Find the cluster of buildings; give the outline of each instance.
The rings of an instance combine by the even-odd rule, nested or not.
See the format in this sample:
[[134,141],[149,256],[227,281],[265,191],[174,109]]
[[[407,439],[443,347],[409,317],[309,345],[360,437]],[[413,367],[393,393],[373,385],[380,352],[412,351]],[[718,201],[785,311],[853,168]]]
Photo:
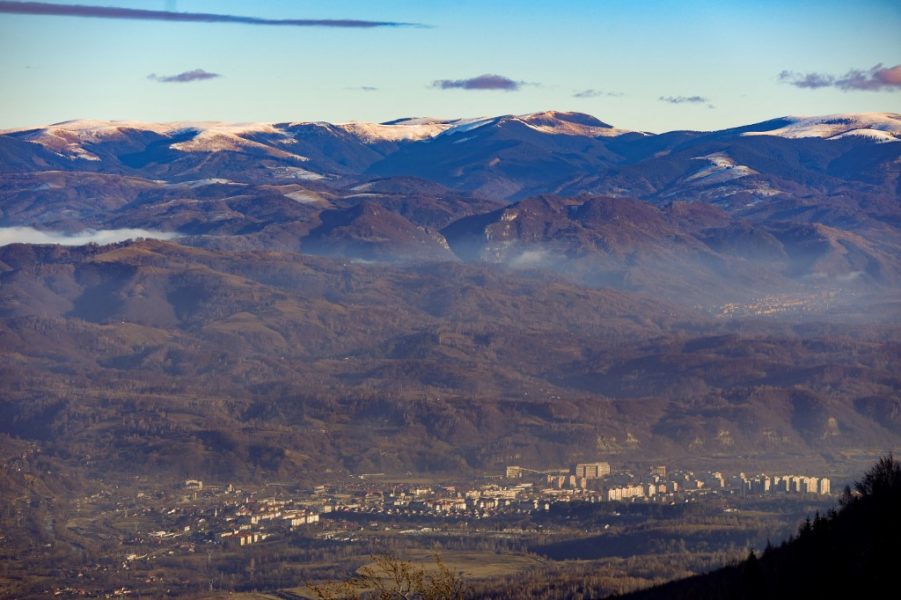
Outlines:
[[[164,510],[155,512],[160,513],[166,528],[146,534],[150,540],[159,543],[169,541],[190,549],[198,544],[217,543],[227,546],[249,546],[273,537],[286,535],[300,528],[318,523],[323,507],[291,499],[267,498],[257,499],[233,487],[205,486],[201,480],[187,480],[181,487],[179,500]],[[151,500],[142,493],[137,497]],[[128,556],[129,561],[140,557]]]
[[326,511],[340,514],[355,513],[381,514],[394,517],[447,517],[481,519],[508,511],[531,512],[549,506],[535,498],[536,492],[532,483],[521,483],[511,486],[488,484],[465,490],[459,490],[454,486],[407,487],[395,486],[393,490],[363,492],[351,498],[342,498],[338,495],[333,496],[333,503],[325,507]]
[[[173,546],[193,552],[198,544],[218,544],[228,547],[247,547],[271,539],[285,538],[311,527],[305,535],[325,536],[330,526],[316,527],[322,515],[329,513],[339,521],[354,515],[381,515],[381,519],[433,518],[463,520],[478,520],[506,514],[528,514],[553,510],[554,504],[574,502],[673,502],[710,494],[750,496],[780,494],[806,494],[829,495],[832,487],[828,478],[804,475],[726,475],[721,472],[670,471],[662,464],[638,473],[627,470],[613,470],[608,462],[578,463],[570,468],[539,470],[516,466],[506,467],[505,476],[490,483],[463,487],[436,485],[377,484],[369,481],[345,485],[320,486],[304,492],[268,487],[272,496],[246,492],[231,487],[206,486],[199,480],[186,480],[173,500],[168,506],[143,494],[138,494],[138,504],[124,510],[157,515],[162,529],[138,535],[134,543],[152,542],[152,546]],[[127,557],[126,563],[144,557]],[[140,508],[141,498],[149,504]]]
[[831,495],[831,484],[829,478],[803,475],[779,475],[771,476],[766,474],[748,475],[743,473],[733,476],[725,475],[720,471],[699,473],[680,471],[669,473],[665,465],[652,466],[647,472],[638,475],[626,470],[614,472],[607,462],[578,463],[572,469],[553,469],[542,471],[516,466],[507,466],[505,474],[507,479],[540,481],[546,485],[546,492],[551,493],[555,490],[568,490],[574,493],[586,495],[595,501],[620,501],[638,498],[659,499],[672,499],[674,495],[704,492],[733,493],[743,495],[757,495],[781,493]]
[[505,473],[506,483],[490,483],[467,489],[450,486],[396,488],[389,491],[370,490],[342,499],[336,496],[325,509],[340,514],[366,513],[398,517],[422,517],[482,519],[502,514],[523,514],[551,510],[554,504],[580,501],[592,503],[634,501],[670,503],[692,497],[711,495],[747,496],[779,493],[829,495],[831,490],[829,478],[800,475],[769,476],[764,474],[749,476],[743,473],[732,476],[717,472],[668,471],[662,464],[637,475],[627,470],[614,471],[607,462],[579,463],[570,469],[537,470],[518,466],[507,466]]
[[[91,567],[93,573],[134,571],[142,574],[159,559],[220,550],[257,556],[270,544],[291,543],[300,538],[347,542],[378,539],[390,535],[461,535],[480,530],[501,532],[511,524],[520,530],[543,534],[558,523],[571,528],[570,516],[586,508],[583,503],[627,502],[656,503],[688,502],[721,495],[730,497],[782,494],[831,494],[830,479],[806,475],[728,474],[717,472],[672,471],[662,465],[637,469],[613,469],[608,462],[583,462],[567,468],[541,470],[509,465],[504,473],[452,485],[395,482],[381,475],[344,477],[338,482],[310,488],[295,482],[281,483],[270,482],[244,490],[193,479],[172,485],[151,481],[137,483],[125,493],[110,488],[73,500],[77,515],[103,515],[103,522],[122,532],[118,540],[122,549],[114,564],[98,564]],[[601,513],[619,515],[620,506],[612,505],[607,508],[597,507]],[[149,572],[143,582],[156,584],[157,575]]]
[[820,293],[810,294],[780,294],[764,296],[750,303],[728,303],[721,306],[718,312],[720,318],[756,316],[769,316],[791,312],[816,312],[828,309],[833,302],[836,295],[835,291],[825,291]]
[[829,495],[831,491],[831,483],[829,478],[824,477],[820,478],[816,477],[799,475],[782,475],[770,476],[763,474],[750,477],[740,474],[741,488],[745,494],[758,494],[791,493]]
[[320,513],[305,505],[299,505],[294,500],[270,498],[265,498],[254,502],[248,500],[231,510],[225,510],[222,515],[216,512],[219,522],[225,525],[225,530],[220,530],[217,535],[218,540],[227,545],[245,546],[257,543],[279,534],[287,534],[301,527],[318,523],[320,519]]
[[324,510],[347,514],[352,513],[381,514],[396,517],[441,517],[483,519],[499,514],[530,513],[550,510],[555,503],[576,501],[597,502],[643,501],[648,502],[672,502],[693,496],[714,495],[812,494],[827,495],[831,493],[830,479],[801,475],[727,475],[721,472],[669,471],[665,465],[657,465],[640,474],[625,470],[614,471],[608,462],[577,463],[574,467],[541,470],[518,466],[507,466],[503,478],[508,482],[485,484],[468,489],[459,489],[453,486],[415,487],[396,486],[390,491],[370,490],[345,497],[335,493]]

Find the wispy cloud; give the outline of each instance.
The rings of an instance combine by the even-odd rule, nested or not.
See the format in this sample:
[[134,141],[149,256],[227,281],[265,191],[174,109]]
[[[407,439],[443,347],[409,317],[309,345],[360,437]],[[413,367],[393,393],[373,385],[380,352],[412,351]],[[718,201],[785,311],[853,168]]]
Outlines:
[[661,96],[658,100],[672,104],[701,104],[710,102],[707,98],[700,96]]
[[779,74],[779,81],[802,89],[815,89],[833,87],[845,91],[888,91],[901,89],[901,64],[885,68],[881,62],[869,69],[853,69],[841,76],[815,72],[803,73],[785,70]]
[[484,74],[479,76],[467,79],[449,80],[437,80],[433,82],[432,87],[445,90],[452,89],[477,90],[490,90],[517,91],[522,87],[523,83],[500,75],[488,74]]
[[372,92],[378,91],[379,89],[378,87],[366,85],[358,86],[346,88],[346,89],[355,91]]
[[196,69],[168,76],[152,74],[148,75],[148,79],[163,83],[183,83],[213,79],[222,77],[221,74],[206,71],[202,69]]
[[573,93],[574,98],[586,99],[604,97],[622,97],[624,93],[613,91],[608,91],[593,89],[583,89],[585,90],[580,90]]
[[0,1],[0,13],[43,16],[62,16],[96,18],[177,22],[212,23],[227,23],[253,25],[315,27],[358,28],[397,27],[424,27],[420,24],[389,21],[378,21],[343,19],[269,19],[236,15],[149,10],[102,6],[76,5],[67,5],[39,2],[20,2]]
[[779,75],[780,82],[789,84],[799,88],[816,89],[826,87],[831,87],[834,83],[834,77],[825,74],[815,73],[806,73],[806,74],[783,70]]
[[706,104],[707,109],[714,109],[715,107],[708,98],[696,95],[692,96],[660,96],[657,100],[675,105],[686,104]]
[[16,243],[40,244],[81,245],[90,243],[105,244],[110,244],[137,238],[142,238],[168,240],[178,237],[176,233],[139,229],[87,230],[70,234],[57,231],[38,230],[31,227],[18,226],[0,228],[0,246]]

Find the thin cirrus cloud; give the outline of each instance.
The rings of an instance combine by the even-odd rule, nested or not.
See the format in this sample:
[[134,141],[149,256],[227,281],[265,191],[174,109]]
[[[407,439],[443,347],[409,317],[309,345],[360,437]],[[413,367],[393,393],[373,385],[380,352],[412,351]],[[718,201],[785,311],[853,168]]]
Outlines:
[[468,79],[446,80],[437,80],[432,83],[432,87],[444,90],[456,89],[471,90],[488,90],[517,91],[522,87],[523,82],[516,81],[501,75],[489,74],[484,74]]
[[585,90],[580,90],[573,93],[573,98],[587,99],[603,97],[622,97],[624,93],[613,91],[608,91],[593,89],[583,89]]
[[803,89],[837,88],[843,91],[888,91],[901,89],[901,64],[885,68],[881,62],[869,69],[852,69],[841,76],[814,72],[808,73],[801,73],[785,70],[779,74],[779,81]]
[[207,80],[223,77],[218,73],[209,72],[202,69],[195,69],[172,75],[162,75],[152,74],[148,75],[148,79],[163,83],[184,83]]
[[117,7],[80,5],[65,5],[42,2],[22,2],[0,1],[0,13],[41,16],[59,16],[114,19],[206,23],[224,23],[273,26],[322,27],[345,28],[408,27],[425,27],[421,24],[389,21],[376,21],[345,19],[269,19],[236,15],[136,9]]

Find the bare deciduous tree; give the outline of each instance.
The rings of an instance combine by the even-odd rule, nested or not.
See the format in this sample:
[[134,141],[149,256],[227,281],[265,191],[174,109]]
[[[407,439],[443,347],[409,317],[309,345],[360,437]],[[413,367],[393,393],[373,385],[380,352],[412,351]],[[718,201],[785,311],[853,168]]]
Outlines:
[[313,584],[309,586],[320,600],[463,600],[466,587],[461,577],[450,570],[436,554],[435,557],[435,569],[426,569],[391,555],[373,556],[373,564],[359,569],[357,575],[345,581],[327,584]]

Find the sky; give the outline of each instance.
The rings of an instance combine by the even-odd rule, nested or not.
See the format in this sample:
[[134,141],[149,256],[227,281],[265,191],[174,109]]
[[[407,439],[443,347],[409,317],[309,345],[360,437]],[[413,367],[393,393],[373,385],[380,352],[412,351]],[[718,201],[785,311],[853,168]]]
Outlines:
[[[21,3],[0,1],[0,128],[28,127],[80,118],[154,121],[219,120],[239,122],[280,121],[384,121],[407,116],[466,117],[560,110],[586,112],[618,127],[656,132],[680,129],[714,130],[782,116],[901,110],[901,2],[894,0],[745,0],[557,0],[257,0],[48,0],[47,4],[83,7],[71,11],[92,16],[112,7],[158,12],[135,19],[135,12],[108,18],[55,15],[59,6],[24,10]],[[246,18],[187,20],[171,13],[211,13]],[[294,24],[267,24],[266,20],[294,20]]]

